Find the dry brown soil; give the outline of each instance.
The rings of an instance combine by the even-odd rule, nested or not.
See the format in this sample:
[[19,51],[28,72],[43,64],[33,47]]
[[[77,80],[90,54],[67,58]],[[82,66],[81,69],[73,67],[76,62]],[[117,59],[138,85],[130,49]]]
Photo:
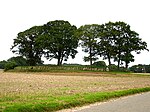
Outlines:
[[0,72],[0,97],[6,96],[17,95],[39,94],[40,93],[45,94],[58,95],[82,93],[93,92],[99,92],[108,91],[121,90],[135,88],[150,87],[150,76],[145,76],[122,74],[118,75],[98,73],[94,72],[88,73],[8,73]]

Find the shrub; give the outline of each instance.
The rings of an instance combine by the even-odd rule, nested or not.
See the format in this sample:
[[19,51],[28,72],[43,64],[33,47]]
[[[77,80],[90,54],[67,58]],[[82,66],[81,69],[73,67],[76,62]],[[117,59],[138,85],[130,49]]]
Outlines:
[[123,72],[130,72],[130,70],[124,67],[120,67],[118,71]]
[[4,70],[6,71],[12,69],[13,69],[18,65],[14,62],[7,62],[5,65]]
[[106,63],[103,61],[96,61],[98,62],[94,62],[93,65],[96,66],[102,67],[106,67]]
[[112,64],[108,66],[110,72],[111,71],[118,71],[118,67],[114,64]]
[[4,69],[5,68],[5,64],[8,62],[4,60],[2,61],[0,61],[0,69]]
[[16,56],[18,57],[12,57],[7,60],[9,62],[14,62],[18,65],[16,66],[27,66],[28,64],[27,63],[27,59],[26,59],[21,56]]

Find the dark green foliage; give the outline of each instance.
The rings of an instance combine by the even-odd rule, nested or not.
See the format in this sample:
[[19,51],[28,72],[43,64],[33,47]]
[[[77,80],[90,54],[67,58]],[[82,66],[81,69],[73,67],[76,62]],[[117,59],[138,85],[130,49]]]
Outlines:
[[108,66],[110,72],[111,71],[118,71],[118,67],[114,64],[112,64]]
[[138,65],[134,65],[128,69],[130,69],[130,71],[137,73],[150,73],[150,65],[144,65],[140,64]]
[[94,62],[93,65],[102,67],[106,67],[106,63],[103,61],[96,61],[98,62]]
[[27,61],[28,64],[31,65],[37,65],[42,63],[41,58],[43,51],[43,49],[39,47],[40,45],[39,43],[38,45],[36,41],[39,36],[42,35],[42,27],[40,26],[35,26],[23,32],[18,33],[18,35],[16,39],[14,39],[14,41],[13,45],[11,49],[13,52],[25,57],[26,57]]
[[28,64],[27,65],[27,60],[21,56],[16,56],[18,57],[12,57],[10,58],[6,61],[1,61],[0,64],[0,69],[5,69],[5,71],[12,69],[13,69],[18,66],[27,66]]
[[[75,58],[75,54],[76,55],[78,51],[77,50],[79,40],[84,52],[89,54],[88,55],[84,57],[84,61],[89,61],[91,66],[94,63],[92,62],[98,60],[98,55],[104,59],[108,59],[109,65],[113,64],[111,63],[112,59],[117,62],[117,67],[119,71],[121,65],[125,64],[125,68],[127,69],[129,65],[129,63],[134,61],[134,55],[131,53],[136,52],[138,55],[142,50],[146,50],[148,51],[147,47],[147,43],[143,41],[140,37],[139,39],[139,34],[129,28],[131,26],[123,22],[110,22],[100,25],[94,24],[81,26],[78,30],[75,25],[71,25],[68,21],[60,20],[54,20],[56,21],[51,21],[41,26],[35,26],[25,31],[18,33],[17,37],[14,41],[13,45],[11,49],[14,52],[19,54],[27,59],[27,65],[31,65],[32,66],[36,65],[40,65],[43,63],[41,59],[42,56],[44,55],[47,59],[51,60],[53,59],[57,59],[58,61],[57,65],[62,65],[62,61],[67,61],[69,57]],[[1,68],[3,68],[3,65],[1,65]],[[16,62],[19,63],[21,62]]]
[[143,65],[144,68],[142,69],[145,70],[146,73],[150,73],[150,65]]
[[2,61],[0,61],[0,69],[4,69],[5,68],[5,64],[8,62],[4,60]]
[[5,65],[4,70],[6,71],[12,69],[13,69],[18,65],[14,62],[7,62]]
[[9,62],[15,62],[17,66],[27,66],[28,64],[27,65],[27,60],[21,56],[16,56],[18,57],[12,57],[7,60]]
[[97,43],[97,47],[98,53],[100,56],[101,57],[103,57],[103,59],[108,59],[109,65],[111,65],[111,60],[115,54],[114,49],[115,51],[115,47],[113,34],[117,32],[113,32],[113,24],[115,23],[109,22],[109,23],[103,24],[101,26],[101,32],[99,32],[99,40],[101,40]]
[[143,73],[144,71],[142,70],[144,70],[142,65],[135,65],[129,68],[131,72],[132,71],[138,73]]
[[39,39],[38,37],[38,42],[41,43],[41,47],[45,50],[45,56],[50,60],[54,58],[58,60],[58,61],[57,65],[61,65],[64,59],[66,62],[70,55],[74,59],[77,52],[76,48],[78,47],[78,39],[75,35],[77,29],[76,26],[72,25],[67,21],[59,20],[55,20],[57,21],[51,21],[46,24],[43,26],[44,30],[43,37],[42,35]]
[[113,59],[118,62],[118,70],[123,61],[124,63],[125,61],[125,67],[128,68],[129,63],[134,61],[134,57],[132,53],[133,52],[135,52],[139,54],[141,51],[142,50],[148,50],[147,47],[147,43],[142,41],[139,37],[139,34],[134,31],[131,30],[129,25],[123,22],[118,22],[112,23],[114,22],[109,22],[100,26],[102,26],[99,38],[100,36],[100,41],[98,43],[98,53],[99,55],[104,57],[104,59],[108,59],[109,65],[111,65],[111,59]]
[[120,67],[119,67],[118,71],[121,72],[130,72],[129,68],[123,67],[124,66]]
[[93,61],[96,61],[98,59],[97,56],[97,50],[96,46],[97,44],[97,40],[100,30],[100,25],[94,24],[90,25],[86,25],[82,26],[78,29],[78,36],[80,37],[81,43],[80,43],[82,47],[84,52],[89,54],[89,56],[85,57],[84,56],[84,60],[85,62],[90,61],[90,65],[92,65]]

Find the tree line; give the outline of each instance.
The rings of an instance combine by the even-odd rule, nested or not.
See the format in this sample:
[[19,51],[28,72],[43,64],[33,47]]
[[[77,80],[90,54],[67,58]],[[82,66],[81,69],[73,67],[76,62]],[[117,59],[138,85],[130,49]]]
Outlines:
[[138,33],[132,30],[131,31],[130,25],[124,22],[109,22],[101,25],[97,24],[84,25],[78,28],[74,25],[71,25],[68,21],[60,20],[54,20],[56,21],[51,21],[43,25],[39,26],[34,26],[22,32],[18,33],[17,37],[14,40],[13,44],[11,48],[12,52],[16,53],[26,58],[28,64],[33,66],[36,65],[44,63],[41,59],[42,56],[45,56],[48,60],[57,59],[57,65],[62,65],[62,61],[67,61],[69,57],[75,58],[75,55],[78,53],[77,48],[78,46],[82,46],[83,51],[89,54],[88,55],[84,57],[84,61],[89,61],[91,66],[99,57],[103,57],[103,59],[107,59],[110,65],[112,64],[112,60],[116,62],[117,62],[118,69],[124,62],[126,68],[128,68],[129,63],[134,61],[134,57],[133,52],[135,52],[138,54],[143,50],[148,50],[147,47],[147,43],[145,42],[140,38]]
[[130,67],[130,71],[138,73],[150,73],[150,63],[149,65],[145,65],[140,64],[136,65],[132,65],[134,66]]

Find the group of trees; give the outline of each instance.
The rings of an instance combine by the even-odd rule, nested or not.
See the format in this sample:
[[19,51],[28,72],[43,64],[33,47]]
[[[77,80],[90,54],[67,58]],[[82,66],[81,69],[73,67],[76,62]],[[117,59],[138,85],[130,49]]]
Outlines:
[[108,22],[108,23],[100,25],[92,24],[94,25],[87,25],[81,26],[78,30],[78,32],[80,32],[81,37],[80,39],[82,40],[81,44],[84,48],[84,51],[89,53],[89,57],[85,57],[85,61],[90,61],[90,64],[97,59],[97,55],[104,58],[104,59],[108,59],[109,65],[113,64],[111,62],[112,59],[118,63],[118,69],[122,63],[125,62],[125,67],[128,68],[128,64],[133,61],[134,61],[133,51],[139,54],[141,50],[148,50],[147,47],[147,43],[142,41],[139,37],[138,33],[135,33],[137,32],[131,30],[129,25],[123,22],[118,22],[112,23],[114,22]]
[[14,39],[14,43],[11,49],[12,49],[13,52],[17,53],[22,56],[26,57],[26,58],[28,61],[29,65],[37,65],[42,63],[41,58],[44,53],[44,55],[45,57],[50,60],[54,58],[58,60],[58,65],[61,65],[63,60],[67,60],[70,55],[74,59],[77,52],[76,48],[78,47],[78,38],[74,35],[77,29],[76,27],[71,25],[68,21],[56,20],[58,21],[52,21],[47,23],[42,26],[35,26],[23,32],[20,32],[17,37],[18,38]]
[[9,58],[6,62],[6,60],[0,61],[0,69],[6,69],[4,70],[12,69],[17,66],[27,66],[28,64],[27,60],[21,56],[16,56],[18,57],[13,57]]
[[85,61],[90,61],[90,65],[100,57],[103,57],[104,59],[108,59],[109,65],[113,64],[111,63],[112,59],[118,63],[118,68],[119,68],[121,64],[125,63],[125,67],[128,68],[128,64],[133,61],[134,61],[134,57],[132,53],[133,52],[140,53],[141,50],[148,50],[147,47],[147,43],[141,40],[136,32],[131,30],[129,25],[123,22],[110,22],[101,25],[95,24],[81,26],[81,27],[77,29],[77,27],[73,25],[71,25],[68,21],[58,20],[54,20],[56,21],[51,21],[41,26],[35,26],[25,31],[18,33],[17,37],[14,41],[13,45],[11,49],[14,52],[26,58],[28,64],[31,65],[37,65],[43,63],[40,58],[44,55],[46,58],[50,60],[54,58],[58,60],[57,65],[61,65],[63,61],[68,61],[66,60],[70,57],[75,58],[75,55],[78,53],[77,48],[80,44],[82,47],[84,52],[88,53],[89,55],[85,57],[84,58]]
[[130,71],[138,73],[150,73],[150,65],[144,65],[140,64],[138,65],[134,65],[128,69],[130,69]]

